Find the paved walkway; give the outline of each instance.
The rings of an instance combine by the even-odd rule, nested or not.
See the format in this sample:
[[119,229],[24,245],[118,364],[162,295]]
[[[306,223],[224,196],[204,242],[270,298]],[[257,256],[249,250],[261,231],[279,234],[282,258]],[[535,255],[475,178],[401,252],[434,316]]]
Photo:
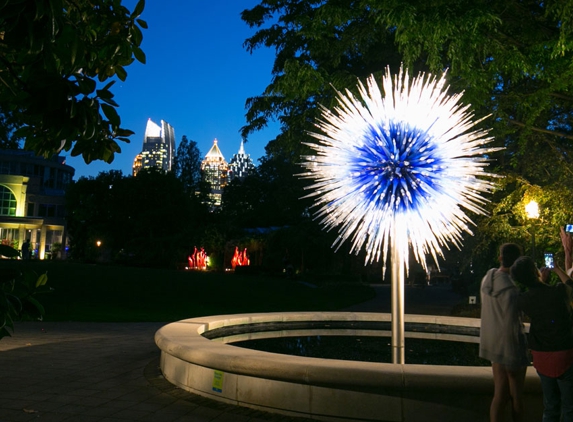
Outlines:
[[[274,422],[304,421],[308,419],[288,417],[224,404],[195,395],[175,387],[164,379],[159,370],[159,350],[153,341],[154,333],[165,323],[87,323],[65,322],[29,322],[16,324],[14,335],[0,340],[0,422],[38,421],[43,422],[123,422],[127,421],[184,422],[214,421],[219,422],[248,422],[269,421]],[[406,288],[406,311],[410,313],[426,313],[447,314],[460,297],[444,288],[429,287],[425,289]],[[375,286],[378,293],[376,299],[351,307],[357,311],[384,310],[388,286]],[[415,296],[420,305],[415,309],[408,308],[408,301],[412,302]]]

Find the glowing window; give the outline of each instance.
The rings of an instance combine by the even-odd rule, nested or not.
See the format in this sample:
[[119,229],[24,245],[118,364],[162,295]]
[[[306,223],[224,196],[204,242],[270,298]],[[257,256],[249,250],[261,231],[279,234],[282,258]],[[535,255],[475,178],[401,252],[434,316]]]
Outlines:
[[16,210],[17,202],[15,197],[11,190],[4,186],[0,186],[0,215],[5,216],[16,216]]

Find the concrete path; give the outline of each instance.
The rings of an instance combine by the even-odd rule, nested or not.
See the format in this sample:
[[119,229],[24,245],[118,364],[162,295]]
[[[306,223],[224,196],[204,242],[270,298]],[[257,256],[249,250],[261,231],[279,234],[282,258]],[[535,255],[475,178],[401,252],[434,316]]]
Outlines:
[[[38,421],[45,422],[114,422],[137,421],[162,422],[191,422],[214,421],[218,422],[303,421],[308,419],[283,416],[224,404],[197,396],[175,387],[163,379],[159,370],[159,350],[153,341],[154,333],[165,323],[86,323],[64,322],[29,322],[16,324],[14,335],[0,340],[0,422]],[[407,313],[447,314],[461,298],[445,288],[406,288],[406,309]],[[389,312],[389,286],[376,286],[377,298],[355,306],[350,310],[370,312]]]

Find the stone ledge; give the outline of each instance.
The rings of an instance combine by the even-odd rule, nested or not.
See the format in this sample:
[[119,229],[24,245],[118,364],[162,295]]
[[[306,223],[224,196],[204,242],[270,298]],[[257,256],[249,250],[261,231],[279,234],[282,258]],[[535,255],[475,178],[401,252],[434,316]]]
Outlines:
[[[435,420],[445,421],[460,418],[467,421],[486,421],[493,388],[491,367],[464,367],[433,365],[403,365],[310,358],[277,354],[245,349],[206,339],[200,334],[221,327],[267,322],[318,321],[390,321],[391,314],[343,312],[294,312],[288,313],[246,314],[214,316],[189,319],[166,325],[156,332],[155,340],[162,352],[161,367],[165,377],[172,382],[192,392],[230,403],[287,414],[294,414],[324,420],[366,420],[431,421],[432,406],[439,406],[441,416]],[[527,412],[532,421],[539,419],[541,410],[541,392],[537,376],[532,367],[528,369],[525,389]],[[461,327],[479,327],[479,319],[418,315],[405,315],[405,322],[445,325]],[[227,384],[220,393],[213,390],[213,378],[215,370],[223,374]],[[273,393],[283,397],[288,394],[293,398],[280,405]],[[334,396],[338,402],[330,413],[328,403]],[[394,410],[383,417],[376,411],[382,408]],[[341,411],[340,403],[346,403],[347,410]]]

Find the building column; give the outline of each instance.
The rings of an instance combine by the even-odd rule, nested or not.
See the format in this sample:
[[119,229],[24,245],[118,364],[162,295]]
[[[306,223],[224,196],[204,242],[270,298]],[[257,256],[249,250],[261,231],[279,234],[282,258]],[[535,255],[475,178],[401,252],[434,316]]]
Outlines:
[[62,232],[62,236],[61,243],[62,245],[60,255],[60,259],[64,261],[67,257],[67,248],[68,240],[67,235],[68,237],[67,230],[67,226],[64,226]]
[[22,245],[25,241],[26,237],[26,230],[25,225],[21,224],[20,224],[18,228],[18,250],[21,250],[22,246]]
[[39,259],[43,260],[45,256],[46,236],[47,229],[46,229],[45,225],[41,225],[40,239],[40,243],[38,251]]

